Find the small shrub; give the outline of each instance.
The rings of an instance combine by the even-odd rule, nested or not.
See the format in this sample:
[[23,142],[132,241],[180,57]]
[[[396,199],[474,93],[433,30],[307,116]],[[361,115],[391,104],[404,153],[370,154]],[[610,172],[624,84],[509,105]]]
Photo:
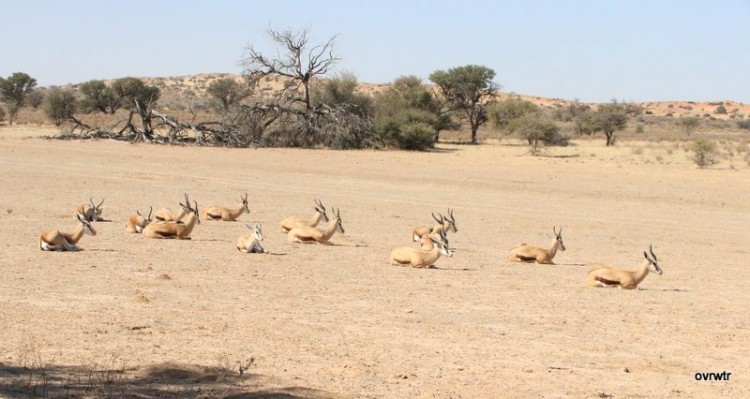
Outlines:
[[720,105],[715,109],[714,113],[719,114],[727,114],[727,111],[725,106],[724,105]]
[[750,120],[738,120],[737,123],[738,128],[745,130],[750,130]]
[[716,144],[713,142],[706,139],[697,139],[693,142],[692,149],[694,153],[693,160],[699,168],[705,168],[719,162],[716,158]]
[[645,133],[644,132],[644,126],[641,124],[637,124],[635,132],[639,134]]
[[434,146],[435,129],[429,124],[422,122],[413,122],[405,124],[401,128],[401,133],[398,141],[400,148],[411,150],[423,150]]

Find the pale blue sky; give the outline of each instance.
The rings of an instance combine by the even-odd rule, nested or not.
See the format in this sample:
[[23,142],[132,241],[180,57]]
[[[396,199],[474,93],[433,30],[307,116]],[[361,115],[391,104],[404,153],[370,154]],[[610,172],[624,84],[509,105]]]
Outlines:
[[173,76],[212,72],[242,72],[238,64],[248,43],[267,50],[265,28],[310,28],[310,37],[317,42],[338,34],[336,55],[342,58],[336,70],[353,72],[362,82],[383,83],[404,75],[415,75],[426,80],[432,71],[469,64],[481,64],[494,69],[503,91],[587,101],[607,101],[612,98],[628,101],[692,100],[696,101],[727,100],[750,102],[750,0],[698,1],[594,0],[463,1],[293,1],[289,0],[249,1],[214,0],[210,1],[0,0],[3,16],[0,20],[0,77],[19,71],[31,74],[43,86],[129,76]]

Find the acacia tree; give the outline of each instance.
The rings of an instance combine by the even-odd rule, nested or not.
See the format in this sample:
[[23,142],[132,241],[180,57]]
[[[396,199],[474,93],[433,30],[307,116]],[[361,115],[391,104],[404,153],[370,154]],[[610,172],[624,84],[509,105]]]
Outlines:
[[14,119],[30,92],[35,88],[37,84],[36,80],[27,74],[20,72],[16,72],[6,79],[0,78],[0,102],[5,103],[8,110],[9,121],[9,125],[12,125]]
[[460,67],[452,68],[447,71],[439,70],[432,73],[429,79],[437,85],[446,102],[452,110],[460,112],[471,128],[471,143],[476,145],[477,141],[476,137],[478,128],[487,122],[486,107],[491,103],[499,87],[493,80],[496,73],[490,68],[478,65],[468,65]]
[[63,121],[72,119],[77,107],[77,100],[74,91],[68,88],[59,88],[55,87],[50,89],[43,102],[43,108],[46,115],[54,122],[56,126],[60,126]]
[[[247,49],[242,64],[245,69],[244,73],[249,77],[251,82],[258,82],[260,78],[268,76],[279,76],[289,78],[291,82],[284,90],[284,96],[289,93],[287,98],[292,104],[301,103],[308,112],[312,110],[310,84],[315,77],[326,75],[334,64],[341,59],[333,55],[335,36],[323,44],[311,45],[308,38],[308,29],[297,32],[289,30],[281,31],[270,28],[266,31],[272,42],[281,47],[283,52],[275,57],[268,57],[252,46]],[[301,91],[301,96],[295,93]]]
[[81,102],[81,106],[84,112],[98,111],[107,114],[114,114],[122,105],[121,98],[117,97],[111,88],[106,85],[102,80],[91,80],[80,85],[79,89],[83,97]]
[[606,139],[606,146],[612,146],[615,142],[615,132],[624,129],[626,126],[630,115],[638,113],[638,108],[630,105],[612,100],[612,102],[599,105],[595,111],[586,111],[578,115],[575,120],[575,130],[580,134],[584,134],[591,135],[597,132],[603,132]]
[[615,132],[625,128],[628,120],[628,116],[624,107],[615,101],[611,102],[611,103],[600,105],[596,112],[596,128],[604,133],[606,138],[606,146],[610,146],[614,145],[615,139]]
[[157,87],[147,85],[141,80],[137,78],[125,77],[114,81],[110,87],[113,92],[121,101],[124,108],[130,111],[128,125],[132,125],[131,119],[134,113],[140,117],[143,131],[139,132],[145,138],[151,140],[153,137],[153,128],[151,123],[153,110],[156,105],[160,95],[160,91]]
[[700,119],[696,116],[686,116],[681,118],[677,121],[677,125],[682,128],[686,135],[690,136],[692,132],[696,130],[700,123]]
[[230,108],[238,104],[250,95],[251,91],[235,80],[230,78],[222,78],[212,82],[206,90],[207,94],[213,98],[220,106],[224,112],[228,112]]

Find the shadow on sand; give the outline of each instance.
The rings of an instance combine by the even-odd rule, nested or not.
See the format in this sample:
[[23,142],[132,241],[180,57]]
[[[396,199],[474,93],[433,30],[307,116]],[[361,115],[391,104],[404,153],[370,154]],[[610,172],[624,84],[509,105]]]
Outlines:
[[168,363],[139,368],[103,370],[99,367],[86,367],[46,364],[42,367],[23,367],[0,363],[0,397],[63,397],[68,398],[91,397],[121,397],[158,398],[175,397],[193,399],[215,397],[239,399],[278,398],[284,399],[301,398],[318,399],[336,397],[330,393],[314,389],[297,386],[279,386],[271,378],[258,374],[248,374],[240,375],[236,372],[222,367],[213,367]]

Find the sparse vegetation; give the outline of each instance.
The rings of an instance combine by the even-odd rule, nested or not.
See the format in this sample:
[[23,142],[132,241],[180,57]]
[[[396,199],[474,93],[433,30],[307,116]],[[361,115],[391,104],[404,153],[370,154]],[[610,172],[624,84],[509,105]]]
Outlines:
[[554,123],[534,114],[530,114],[514,120],[512,130],[528,141],[530,153],[534,155],[540,155],[543,145],[567,145],[567,138],[560,135],[560,130]]
[[716,154],[717,149],[715,143],[706,139],[701,139],[693,140],[692,149],[694,154],[692,159],[699,168],[705,168],[717,163]]
[[231,108],[237,105],[243,100],[251,95],[251,91],[235,80],[230,78],[224,78],[213,81],[206,90],[207,94],[214,100],[216,108],[223,112],[229,112]]
[[688,116],[686,117],[682,117],[678,119],[676,123],[682,130],[685,134],[689,136],[699,127],[700,121],[698,117],[694,116]]

